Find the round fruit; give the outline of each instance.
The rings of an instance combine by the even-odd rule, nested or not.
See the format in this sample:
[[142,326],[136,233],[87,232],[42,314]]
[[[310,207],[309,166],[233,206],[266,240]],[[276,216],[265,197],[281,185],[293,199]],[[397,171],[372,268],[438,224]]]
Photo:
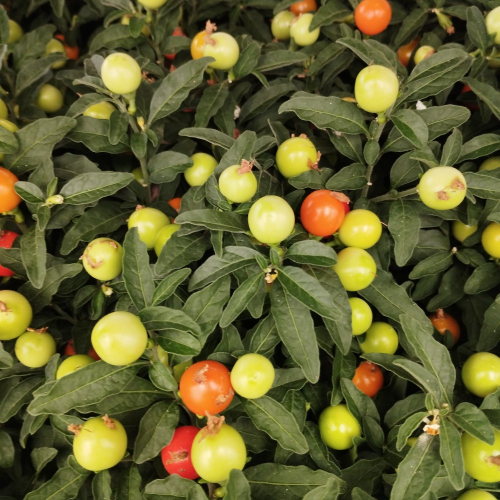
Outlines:
[[[172,35],[173,36],[181,36],[186,37],[185,33],[183,32],[182,28],[178,27],[176,27]],[[173,53],[165,54],[165,57],[171,61],[175,59],[176,53],[172,52]]]
[[56,113],[62,108],[63,104],[63,95],[59,89],[49,84],[44,84],[41,88],[36,99],[35,103],[37,107],[41,109],[47,113]]
[[135,227],[137,228],[140,240],[146,244],[148,251],[154,248],[156,240],[161,229],[170,224],[170,219],[162,212],[154,208],[146,207],[138,207],[128,220],[128,229]]
[[30,304],[23,295],[15,291],[7,290],[0,290],[0,341],[10,340],[18,337],[26,331],[31,322],[33,315],[32,309]]
[[[78,60],[80,54],[79,47],[77,46],[70,46],[69,44],[65,43],[64,42],[64,46],[66,53],[67,58],[71,60]],[[66,41],[64,35],[60,34],[57,34],[56,33],[55,38],[62,41],[62,42]]]
[[275,376],[275,371],[271,362],[265,357],[259,354],[253,353],[242,355],[238,360],[231,371],[231,383],[236,393],[241,396],[248,399],[256,399],[262,397],[271,389]]
[[462,379],[467,389],[473,394],[483,398],[497,390],[500,385],[500,358],[494,354],[486,352],[480,352],[474,354],[467,359],[462,369]]
[[119,463],[126,454],[127,442],[127,435],[123,426],[117,419],[111,419],[106,414],[105,416],[92,418],[86,421],[78,431],[73,443],[73,451],[75,458],[79,465],[88,470],[96,472],[113,467]]
[[222,364],[216,361],[207,360],[198,362],[189,367],[182,376],[179,387],[181,398],[188,409],[199,416],[214,415],[223,411],[227,408],[233,399],[234,393],[231,383],[229,370]]
[[254,203],[251,208],[248,215],[248,222],[251,233],[256,239],[262,243],[270,245],[277,245],[290,236],[294,228],[295,218],[292,207],[282,198],[272,195],[268,195],[261,198]]
[[172,208],[178,212],[180,211],[182,199],[181,197],[175,197],[177,198],[172,198],[168,203]]
[[[64,46],[59,40],[55,39],[51,39],[46,46],[45,55],[49,55],[53,53],[60,53],[66,55],[66,51]],[[54,62],[51,66],[52,69],[59,69],[65,66],[66,62],[65,60]]]
[[27,331],[18,337],[15,344],[15,353],[18,360],[24,365],[31,368],[37,368],[45,366],[56,352],[56,343],[53,337],[44,329],[39,331]]
[[230,471],[234,469],[243,470],[246,464],[247,454],[245,444],[239,432],[227,424],[223,424],[215,435],[212,435],[203,428],[194,439],[191,451],[191,457],[194,468],[199,476],[206,481],[212,483],[221,483],[229,478]]
[[371,309],[369,305],[361,298],[354,297],[349,299],[349,301],[352,313],[352,327],[353,335],[357,336],[362,334],[366,332],[370,327],[372,323],[373,319],[373,314]]
[[[76,352],[74,346],[74,341],[72,338],[66,345],[64,352],[65,355],[72,356],[76,354]],[[101,359],[97,354],[94,349],[95,348],[91,347],[88,352],[88,356],[89,356],[95,360],[98,361]]]
[[484,249],[491,257],[496,258],[500,258],[500,223],[493,222],[486,227],[482,234],[481,241]]
[[212,57],[216,60],[208,65],[210,68],[227,71],[234,67],[238,60],[239,59],[240,51],[237,41],[230,34],[220,32],[222,33],[214,33],[209,36],[211,43],[206,43],[203,49],[203,55],[206,57]]
[[393,354],[397,351],[399,342],[398,339],[398,335],[395,329],[387,323],[383,322],[374,322],[366,333],[364,342],[360,343],[360,346],[363,353],[376,353]]
[[174,365],[173,370],[174,377],[177,382],[179,383],[182,377],[182,376],[189,367],[193,365],[193,362],[194,361],[190,360],[185,362]]
[[430,321],[439,333],[444,336],[447,330],[449,331],[453,338],[455,344],[457,343],[460,337],[461,330],[459,325],[453,316],[446,313],[441,309],[440,309],[429,316]]
[[495,499],[497,498],[488,492],[483,490],[473,489],[474,490],[469,490],[458,497],[457,496],[457,500],[497,500]]
[[[19,236],[17,233],[10,231],[0,230],[0,248],[4,248],[8,249],[12,248],[15,239]],[[6,277],[13,276],[15,273],[9,269],[0,265],[0,277]]]
[[0,166],[0,213],[3,213],[11,211],[17,207],[21,201],[20,197],[15,191],[14,187],[16,182],[20,181],[13,173],[6,169]]
[[109,120],[110,116],[116,109],[109,101],[104,101],[93,105],[87,108],[83,113],[84,116],[86,116],[97,119],[105,120]]
[[371,255],[362,249],[351,247],[347,247],[339,252],[337,256],[337,264],[332,267],[339,277],[342,284],[347,291],[358,291],[370,286],[376,275],[376,265]]
[[108,238],[97,238],[88,244],[82,257],[83,266],[90,276],[101,281],[109,281],[114,279],[121,273],[122,269],[123,248],[119,243],[112,239]]
[[488,170],[492,170],[496,169],[500,167],[500,156],[493,156],[483,161],[479,168],[479,171]]
[[486,26],[488,34],[494,36],[494,44],[500,44],[500,7],[496,7],[490,11],[487,15],[485,19]]
[[429,57],[435,53],[435,51],[434,47],[425,45],[420,47],[419,48],[415,53],[414,58],[415,65],[418,65],[420,62]]
[[464,460],[465,471],[474,479],[482,482],[491,483],[500,481],[500,468],[498,465],[498,458],[500,454],[500,431],[494,430],[495,439],[494,444],[490,445],[476,438],[465,432],[462,434],[461,441],[462,452]]
[[95,362],[95,361],[91,356],[82,354],[76,354],[69,357],[62,362],[59,367],[56,373],[56,379],[59,379],[83,367]]
[[204,30],[195,35],[192,40],[190,48],[192,58],[195,60],[199,59],[204,56],[204,48],[206,44],[205,38],[208,33]]
[[345,213],[345,209],[343,203],[338,198],[338,194],[328,190],[318,190],[308,195],[302,203],[300,213],[301,223],[308,232],[314,235],[323,237],[330,236],[336,232],[344,221]]
[[319,28],[310,31],[310,27],[314,16],[310,13],[306,13],[301,15],[293,20],[291,24],[290,31],[290,35],[294,42],[299,46],[303,47],[311,45],[316,42],[319,36],[320,32]]
[[397,76],[391,69],[378,65],[372,65],[365,68],[358,73],[355,83],[355,97],[359,107],[364,110],[371,113],[383,113],[395,103],[397,99],[399,90],[399,84]]
[[190,186],[200,186],[205,184],[214,171],[218,164],[218,161],[211,155],[204,153],[196,153],[190,157],[194,164],[184,172],[185,179]]
[[319,420],[319,428],[322,441],[329,447],[336,450],[346,450],[352,447],[354,438],[361,436],[361,428],[355,417],[351,414],[346,405],[340,404],[335,406],[330,406],[324,409],[320,415]]
[[376,395],[382,387],[384,382],[384,378],[381,369],[375,364],[368,361],[363,361],[357,368],[354,376],[352,380],[355,386],[366,395],[372,398],[376,396]]
[[163,248],[168,240],[171,238],[172,234],[180,229],[180,224],[170,224],[165,226],[159,231],[155,243],[154,248],[155,254],[159,257]]
[[464,200],[466,193],[466,181],[462,173],[454,167],[442,166],[432,168],[424,173],[420,180],[418,187],[418,191],[421,201],[427,206],[432,209],[439,210],[446,210],[455,208]]
[[354,17],[357,28],[363,33],[371,36],[379,34],[387,28],[391,20],[392,14],[391,6],[387,0],[362,0],[355,9]]
[[349,212],[345,217],[339,231],[339,238],[344,245],[363,249],[367,249],[375,245],[380,239],[382,232],[382,225],[378,216],[374,213],[368,210],[361,209],[357,209]]
[[5,119],[0,119],[0,126],[1,126],[6,129],[13,133],[18,131],[19,129],[19,127],[17,125],[10,121]]
[[0,119],[7,119],[8,115],[8,110],[7,106],[3,100],[1,98],[0,100]]
[[413,52],[419,43],[420,39],[417,37],[405,45],[400,47],[397,52],[399,60],[403,66],[407,67],[410,61]]
[[407,445],[411,447],[412,447],[417,443],[418,439],[417,437],[411,437],[407,439]]
[[271,25],[271,29],[274,39],[281,41],[285,41],[290,39],[290,30],[291,24],[295,17],[293,13],[287,10],[280,12],[276,14],[272,21]]
[[116,311],[105,316],[98,321],[92,330],[91,339],[92,345],[100,358],[109,364],[117,366],[127,365],[132,363],[139,359],[146,349],[148,338],[147,332],[144,326],[138,317],[131,313],[123,311]]
[[244,167],[239,165],[232,165],[224,170],[220,176],[219,181],[219,188],[222,194],[230,201],[236,203],[243,203],[251,200],[257,191],[258,185],[255,174]]
[[7,44],[11,44],[16,42],[20,40],[24,35],[23,29],[21,27],[18,23],[10,19],[9,20],[8,22],[9,26],[9,36],[7,42]]
[[133,94],[139,88],[142,78],[142,74],[141,69],[136,60],[127,54],[123,53],[114,53],[106,57],[101,68],[101,77],[106,87],[112,92],[118,94]]
[[318,158],[318,153],[313,143],[306,137],[294,137],[283,142],[279,147],[276,154],[276,165],[281,174],[286,178],[290,178],[301,174],[307,172],[317,164]]
[[478,227],[477,225],[470,226],[465,224],[458,220],[454,220],[452,224],[452,233],[455,239],[462,242],[477,231]]
[[167,0],[138,0],[138,2],[148,9],[153,9],[155,10],[159,8],[165,4]]
[[161,450],[161,458],[166,471],[170,474],[177,474],[183,478],[193,480],[199,477],[193,466],[191,458],[191,451],[194,440],[199,431],[198,427],[192,426],[183,426],[177,428],[170,443]]
[[316,0],[302,0],[295,3],[290,6],[290,11],[294,14],[298,16],[309,12],[313,12],[317,10]]

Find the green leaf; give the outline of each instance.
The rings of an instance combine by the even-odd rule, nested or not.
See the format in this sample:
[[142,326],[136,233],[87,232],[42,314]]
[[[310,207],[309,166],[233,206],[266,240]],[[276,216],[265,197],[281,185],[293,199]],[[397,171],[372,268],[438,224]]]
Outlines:
[[457,406],[454,412],[450,413],[449,417],[451,421],[462,430],[482,441],[490,445],[492,445],[494,441],[494,430],[485,414],[479,409],[471,403],[463,402]]
[[353,13],[348,9],[338,0],[335,0],[321,6],[315,14],[311,23],[309,30],[310,31],[322,26],[328,26],[336,22],[344,20]]
[[[177,500],[186,498],[186,494],[194,489],[198,490],[202,488],[191,481],[174,474],[164,479],[157,479],[147,484],[144,493],[144,500]],[[192,500],[199,500],[200,497],[198,497]],[[189,500],[190,500],[194,497],[188,496]]]
[[[14,465],[15,457],[15,449],[12,440],[11,436],[6,432],[2,430],[0,433],[0,469],[6,469],[10,468]],[[33,453],[37,451],[38,450],[34,450]]]
[[414,7],[404,19],[394,41],[394,46],[399,47],[406,44],[418,34],[420,30],[425,24],[428,18],[428,14],[427,11],[417,7],[417,8]]
[[96,474],[92,482],[92,491],[94,500],[112,500],[111,475],[108,470],[103,470]]
[[140,363],[123,366],[114,366],[98,361],[69,374],[58,380],[49,387],[48,391],[37,395],[29,405],[28,410],[32,415],[49,414],[63,414],[80,405],[84,401],[87,405],[99,402],[109,395],[118,393],[133,379],[140,366]]
[[422,423],[423,419],[429,415],[429,412],[425,411],[416,413],[407,418],[405,422],[400,426],[397,436],[396,449],[399,451],[403,450],[406,445],[407,447],[407,440],[411,435]]
[[158,306],[154,307],[148,307],[139,311],[139,316],[147,330],[155,330],[157,331],[173,329],[182,332],[190,332],[197,336],[201,334],[199,325],[188,315],[181,311],[162,306]]
[[286,449],[298,454],[305,454],[308,450],[308,444],[300,429],[294,416],[285,407],[275,400],[268,396],[264,396],[258,399],[242,400],[243,407],[257,428],[267,433],[270,437],[278,442],[282,448]]
[[188,268],[175,271],[170,274],[159,283],[154,292],[151,305],[155,306],[160,304],[166,300],[172,295],[173,295],[178,286],[185,281],[192,271]]
[[260,44],[255,41],[250,40],[246,45],[241,52],[238,60],[236,64],[233,69],[236,78],[242,78],[250,74],[256,67],[258,63],[259,57],[261,53],[261,49]]
[[127,113],[116,110],[114,110],[109,119],[109,126],[108,137],[110,144],[115,145],[119,143],[124,135],[127,131],[129,126],[129,117]]
[[217,84],[207,87],[204,91],[196,110],[195,121],[195,127],[203,128],[207,126],[210,120],[219,110],[224,104],[229,94],[227,85],[223,84]]
[[264,354],[273,350],[280,340],[274,320],[272,315],[268,315],[259,322],[252,335],[250,342],[249,350],[255,353]]
[[245,469],[244,473],[250,483],[252,494],[252,498],[257,498],[260,500],[275,500],[279,498],[290,498],[290,491],[296,498],[302,498],[310,491],[320,486],[324,486],[330,480],[338,482],[342,484],[340,478],[321,470],[314,471],[305,466],[287,466],[279,464],[266,463]]
[[279,113],[290,111],[294,112],[300,119],[310,121],[317,127],[321,129],[330,129],[340,133],[351,134],[360,134],[368,132],[364,118],[358,107],[354,104],[343,100],[337,97],[326,97],[315,96],[311,97],[300,97],[292,98],[280,106]]
[[416,112],[424,121],[427,125],[429,132],[429,141],[433,140],[449,132],[454,128],[458,127],[467,121],[470,117],[470,111],[463,106],[449,105],[433,106]]
[[79,116],[76,121],[76,125],[66,137],[75,142],[84,144],[89,149],[94,152],[104,152],[117,154],[130,151],[129,139],[127,135],[123,135],[117,144],[112,144],[109,139],[108,135],[109,129],[109,125],[106,120],[97,120],[93,118],[85,116]]
[[484,52],[490,45],[490,37],[487,30],[482,12],[475,6],[467,7],[467,34],[473,44]]
[[2,342],[0,342],[0,369],[10,368],[13,366],[14,362],[12,355],[6,351],[4,349]]
[[483,83],[473,78],[468,77],[462,79],[463,82],[470,86],[471,90],[479,99],[485,103],[488,108],[496,117],[500,119],[500,93],[493,87],[487,83]]
[[459,301],[463,297],[464,293],[463,289],[469,274],[468,270],[465,266],[457,265],[446,272],[441,281],[438,294],[429,301],[427,309],[431,311],[441,308],[445,308]]
[[425,314],[409,297],[406,291],[401,286],[397,285],[391,275],[384,271],[377,269],[377,276],[370,286],[359,292],[361,296],[376,307],[382,315],[399,322],[401,314],[406,314],[412,317],[419,322],[421,326],[428,334],[432,334],[434,328]]
[[219,321],[222,314],[223,307],[229,299],[230,295],[230,277],[224,276],[198,292],[191,294],[183,307],[182,311],[189,315],[200,327],[202,332],[201,339],[206,339],[210,333],[212,333]]
[[412,346],[416,355],[421,361],[425,368],[437,378],[441,387],[443,395],[446,399],[446,402],[451,405],[453,398],[453,391],[455,384],[456,372],[448,350],[444,345],[438,342],[424,330],[420,324],[413,318],[405,314],[401,316],[400,320],[402,325],[405,337]]
[[129,173],[109,172],[102,172],[98,173],[85,173],[73,178],[66,183],[59,193],[64,197],[64,203],[73,205],[86,204],[92,203],[108,196],[112,195],[132,182],[134,179],[133,175]]
[[485,170],[475,173],[471,172],[467,172],[464,174],[467,184],[467,189],[469,193],[480,198],[496,200],[500,199],[500,172],[490,171]]
[[438,252],[426,258],[418,263],[409,274],[409,279],[418,279],[427,276],[435,275],[448,269],[453,264],[453,253],[448,251],[441,251],[443,252]]
[[449,476],[450,481],[457,490],[463,489],[465,485],[465,473],[461,445],[460,433],[452,423],[447,419],[441,419],[439,439],[440,443],[440,454]]
[[117,482],[117,491],[116,496],[121,500],[143,500],[141,489],[142,480],[138,469],[134,464],[131,467],[121,470],[119,474],[119,478]]
[[316,488],[308,493],[304,496],[304,500],[333,500],[337,499],[341,492],[341,484],[333,479],[329,479],[325,485]]
[[131,300],[139,311],[151,305],[155,286],[153,277],[153,273],[149,265],[149,259],[146,244],[141,241],[137,228],[133,227],[127,231],[123,244],[123,278],[125,286]]
[[[404,138],[405,137],[413,146],[417,148],[421,148],[426,145],[429,139],[429,132],[426,124],[422,118],[415,112],[407,109],[402,109],[391,115],[391,120]],[[449,165],[446,162],[445,165]]]
[[19,144],[17,138],[14,133],[10,131],[3,127],[0,127],[0,152],[8,154],[15,154],[19,148]]
[[287,50],[273,50],[261,56],[260,57],[255,71],[261,72],[270,71],[295,64],[301,63],[307,59],[307,55],[300,52],[294,52]]
[[341,384],[342,393],[344,396],[349,410],[357,420],[361,423],[362,418],[366,416],[373,418],[377,423],[381,420],[377,409],[371,398],[370,398],[356,387],[352,381],[346,378],[342,378],[340,382]]
[[367,182],[366,173],[366,167],[360,163],[355,163],[342,168],[328,180],[325,185],[326,189],[333,190],[349,190],[360,189],[365,186]]
[[389,217],[388,228],[395,242],[394,251],[395,259],[397,265],[402,267],[408,263],[419,240],[420,220],[417,213],[410,204],[406,203],[402,198],[391,203]]
[[217,230],[229,232],[244,233],[248,233],[248,225],[245,217],[234,212],[221,212],[209,209],[204,209],[200,210],[190,210],[179,215],[176,219],[176,223],[181,224],[192,224],[205,227],[211,230]]
[[230,137],[224,133],[217,130],[204,128],[185,128],[178,133],[182,137],[189,137],[204,140],[214,145],[219,146],[227,150],[231,148],[235,141],[232,137]]
[[142,418],[139,427],[139,431],[134,446],[134,462],[140,464],[152,459],[156,457],[165,446],[171,441],[179,419],[179,405],[174,401],[160,401],[151,407]]
[[52,301],[52,297],[56,294],[62,282],[68,278],[72,278],[81,272],[83,266],[77,262],[73,264],[58,264],[51,267],[47,270],[42,286],[36,289],[30,282],[25,283],[19,288],[19,292],[29,301],[35,313],[40,311]]
[[425,395],[421,393],[416,393],[396,402],[392,408],[388,410],[384,418],[384,422],[387,427],[392,428],[404,422],[408,417],[417,412],[425,409]]
[[176,178],[178,174],[183,172],[193,165],[192,159],[185,155],[174,151],[166,151],[153,156],[148,163],[148,171],[150,172],[149,181],[153,183],[159,184],[171,182]]
[[379,479],[387,465],[385,461],[380,457],[370,460],[362,459],[357,461],[351,466],[342,470],[342,477],[346,484],[346,489],[341,498],[348,499],[351,492],[354,488],[359,488],[368,493],[372,493],[374,486],[374,482]]
[[247,308],[248,304],[257,293],[258,293],[259,289],[265,285],[264,279],[264,275],[261,271],[251,276],[240,285],[232,295],[223,313],[219,323],[221,328],[225,328],[238,318],[239,315]]
[[418,439],[418,441],[410,450],[399,466],[399,470],[391,494],[391,499],[396,500],[420,500],[428,490],[433,479],[438,474],[440,462],[438,438],[422,433]]
[[463,78],[472,65],[472,59],[468,53],[459,49],[451,48],[439,51],[428,57],[415,66],[405,84],[402,95],[399,99],[399,103],[409,102],[423,99],[429,96],[435,95],[444,90]]
[[295,243],[289,247],[284,257],[300,264],[307,264],[315,266],[319,266],[330,267],[337,263],[337,255],[333,249],[318,241],[314,240],[306,240]]
[[489,290],[500,283],[500,276],[498,272],[498,266],[493,263],[485,263],[476,268],[466,282],[464,288],[464,292],[469,295],[476,294]]
[[232,469],[230,472],[226,487],[227,492],[225,496],[225,500],[251,500],[250,491],[250,485],[243,472],[237,469]]
[[29,493],[25,496],[25,500],[71,499],[76,497],[87,478],[90,474],[90,471],[83,473],[81,468],[76,469],[70,466],[59,469],[50,479],[37,489]]
[[279,282],[275,281],[272,286],[271,293],[271,311],[277,327],[279,336],[294,360],[302,369],[304,374],[309,381],[313,383],[317,382],[319,378],[319,350],[314,330],[313,321],[308,309],[286,291]]
[[135,39],[130,34],[129,26],[118,24],[113,24],[101,31],[94,37],[90,43],[89,50],[93,53],[103,48],[114,49],[120,48],[127,49],[132,49],[137,43]]
[[188,96],[190,91],[199,86],[203,78],[204,72],[213,59],[209,57],[204,57],[200,59],[190,61],[178,68],[164,79],[156,90],[151,101],[149,116],[148,121],[148,127],[156,121],[169,115],[178,109],[182,103]]
[[47,273],[46,267],[47,259],[47,251],[45,239],[45,231],[40,231],[36,226],[32,226],[20,239],[22,260],[29,279],[33,287],[39,289],[42,287]]
[[341,472],[337,465],[331,461],[326,444],[322,441],[319,429],[317,425],[310,421],[306,421],[303,431],[309,447],[309,454],[318,467],[321,469],[334,474],[340,476]]
[[188,356],[193,357],[200,353],[202,346],[200,340],[194,336],[182,331],[174,329],[168,329],[159,331],[156,339],[159,345],[167,352],[181,356]]
[[462,141],[462,134],[458,129],[454,129],[452,133],[448,138],[443,148],[441,159],[441,165],[452,166],[458,161],[461,155]]
[[351,50],[367,64],[376,64],[391,68],[395,73],[398,66],[396,54],[386,46],[374,40],[366,40],[362,41],[355,38],[340,38],[336,42],[347,47]]
[[341,313],[326,290],[323,288],[318,280],[305,272],[303,269],[297,267],[285,266],[278,269],[278,278],[287,294],[294,298],[313,311],[328,319],[335,320],[341,318]]
[[489,306],[484,315],[484,321],[482,325],[477,346],[477,349],[483,351],[489,351],[497,345],[500,339],[499,333],[500,331],[500,295],[496,297],[494,302]]
[[180,237],[174,233],[174,234],[166,243],[162,249],[161,253],[155,266],[155,270],[156,274],[161,275],[165,274],[170,271],[183,268],[192,262],[201,259],[205,252],[211,246],[210,241],[203,232]]
[[15,154],[6,154],[4,160],[4,165],[17,174],[23,173],[33,169],[43,160],[51,158],[53,148],[64,136],[76,126],[77,122],[71,118],[59,116],[53,118],[39,119],[16,132],[15,134],[19,143],[19,148]]
[[18,72],[16,80],[15,93],[19,95],[23,91],[39,80],[50,71],[52,64],[62,61],[66,59],[65,55],[58,53],[54,53],[44,57],[30,61],[24,64],[23,65]]
[[178,385],[174,377],[169,369],[161,362],[157,361],[153,361],[149,369],[148,375],[152,383],[159,389],[163,391],[169,392],[178,390]]
[[102,200],[97,206],[85,212],[69,229],[65,234],[63,238],[60,251],[62,255],[67,255],[74,250],[81,241],[85,242],[89,242],[99,235],[107,235],[113,232],[126,223],[126,219],[130,214],[130,209],[122,208],[120,203],[109,200]]

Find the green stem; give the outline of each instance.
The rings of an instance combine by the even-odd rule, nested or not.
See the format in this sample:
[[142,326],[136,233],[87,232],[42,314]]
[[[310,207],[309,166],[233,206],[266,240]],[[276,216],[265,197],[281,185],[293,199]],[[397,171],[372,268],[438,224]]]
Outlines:
[[[387,122],[387,118],[386,114],[379,114],[378,125],[377,131],[372,139],[378,142],[379,141],[384,129]],[[362,191],[361,196],[362,198],[367,197],[369,189],[371,185],[371,178],[374,168],[376,161],[373,165],[368,165],[366,175],[367,182]],[[380,117],[383,116],[383,119]]]
[[417,187],[415,187],[407,190],[395,193],[388,193],[384,195],[370,199],[371,202],[376,202],[391,201],[405,197],[413,195],[418,193],[418,191]]
[[78,325],[78,322],[63,310],[62,310],[60,306],[55,303],[52,303],[51,306],[57,313],[69,322],[74,325]]

